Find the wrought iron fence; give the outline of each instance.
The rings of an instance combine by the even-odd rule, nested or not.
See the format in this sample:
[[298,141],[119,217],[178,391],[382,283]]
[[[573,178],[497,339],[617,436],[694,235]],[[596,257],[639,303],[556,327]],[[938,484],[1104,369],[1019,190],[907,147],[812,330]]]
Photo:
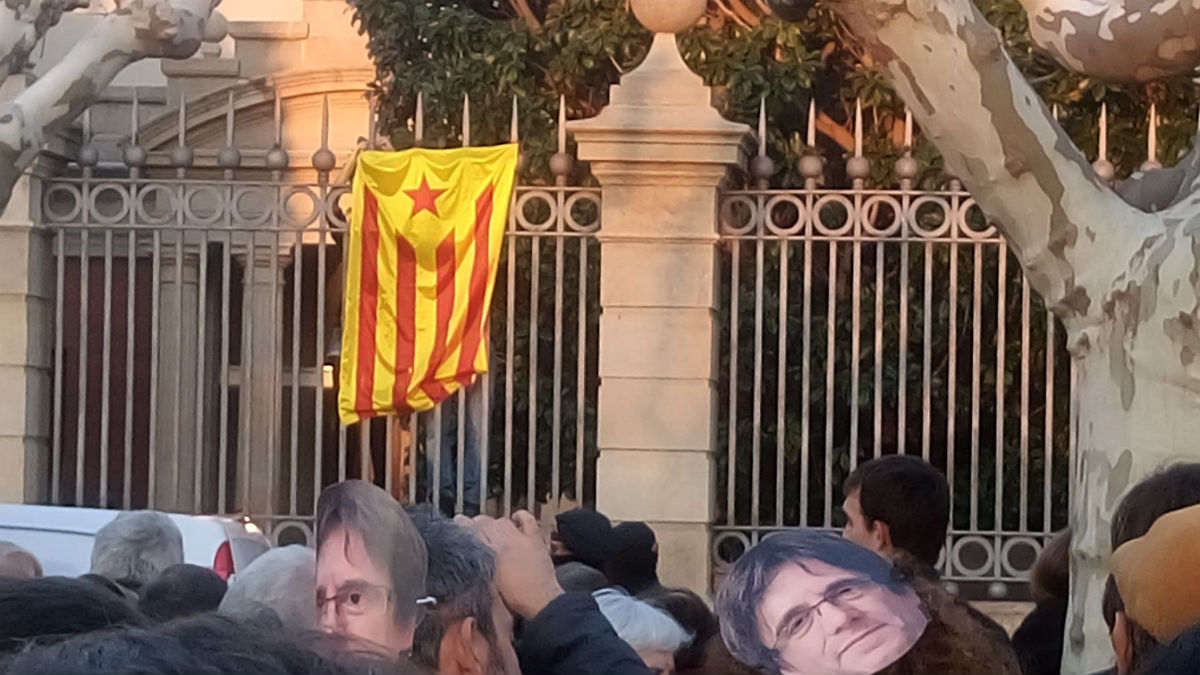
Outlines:
[[[409,419],[379,418],[348,427],[339,425],[336,412],[341,312],[341,273],[347,223],[342,205],[350,189],[332,176],[338,157],[324,146],[312,158],[316,181],[286,180],[287,156],[276,148],[256,154],[263,164],[252,166],[227,147],[206,170],[193,169],[194,153],[184,143],[187,120],[181,105],[178,146],[153,169],[134,132],[123,166],[97,166],[98,155],[85,137],[77,174],[43,183],[41,225],[52,234],[55,283],[51,501],[58,504],[247,515],[263,526],[277,543],[309,542],[316,497],[325,485],[347,478],[370,479],[401,499],[440,501],[447,510],[505,512],[517,508],[593,501],[597,378],[599,190],[565,186],[518,186],[510,216],[491,317],[491,374],[433,411]],[[231,95],[227,137],[235,124]],[[283,123],[276,104],[276,138]]]
[[820,189],[821,159],[811,156],[800,166],[807,183],[801,190],[728,190],[720,201],[722,354],[719,483],[724,488],[714,528],[713,554],[717,565],[728,563],[764,535],[794,527],[841,528],[842,482],[860,462],[886,454],[916,454],[943,470],[952,486],[951,530],[938,568],[948,580],[980,582],[993,597],[1004,596],[1024,579],[1048,536],[1066,525],[1072,448],[1070,400],[1071,364],[1065,349],[1063,329],[1031,290],[1000,235],[956,181],[939,190],[915,189],[916,164],[907,156],[897,166],[900,189],[868,189],[863,185],[869,169],[860,153],[846,165],[854,186],[847,189]]

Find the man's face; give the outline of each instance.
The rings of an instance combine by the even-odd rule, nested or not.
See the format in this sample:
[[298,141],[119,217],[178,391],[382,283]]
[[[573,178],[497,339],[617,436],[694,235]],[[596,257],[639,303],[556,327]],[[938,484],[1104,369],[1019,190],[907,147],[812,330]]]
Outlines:
[[317,601],[321,630],[360,639],[375,644],[386,654],[393,655],[411,650],[413,627],[400,625],[395,618],[395,594],[388,571],[369,556],[360,533],[352,529],[346,529],[339,526],[331,531],[318,551],[317,562]]
[[656,675],[673,675],[675,672],[675,655],[673,651],[660,649],[644,649],[636,651],[650,671]]
[[887,554],[886,546],[879,535],[879,523],[872,523],[869,527],[861,509],[860,492],[856,490],[847,496],[843,503],[843,510],[848,518],[843,531],[843,537],[883,555]]
[[847,570],[816,560],[804,560],[803,564],[785,563],[768,586],[758,607],[759,631],[762,644],[777,651],[783,675],[831,674],[864,675],[883,669],[905,654],[923,633],[927,620],[917,595],[910,589],[897,593],[857,572]]

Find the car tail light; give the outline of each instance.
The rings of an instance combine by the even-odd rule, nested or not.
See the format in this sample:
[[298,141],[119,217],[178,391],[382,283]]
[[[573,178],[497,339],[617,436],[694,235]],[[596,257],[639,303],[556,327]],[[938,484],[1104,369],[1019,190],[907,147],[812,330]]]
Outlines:
[[229,541],[225,541],[219,547],[215,555],[212,568],[222,579],[227,580],[234,572],[234,563],[231,550],[231,545]]

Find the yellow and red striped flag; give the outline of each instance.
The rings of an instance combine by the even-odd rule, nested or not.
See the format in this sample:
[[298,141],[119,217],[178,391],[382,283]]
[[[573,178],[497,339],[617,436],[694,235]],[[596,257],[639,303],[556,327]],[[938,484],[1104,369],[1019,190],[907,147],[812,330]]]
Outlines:
[[502,146],[438,150],[417,149],[398,152],[367,151],[360,154],[355,172],[345,284],[339,403],[340,419],[347,425],[368,417],[398,412],[428,410],[488,369],[487,319],[517,165],[517,145]]

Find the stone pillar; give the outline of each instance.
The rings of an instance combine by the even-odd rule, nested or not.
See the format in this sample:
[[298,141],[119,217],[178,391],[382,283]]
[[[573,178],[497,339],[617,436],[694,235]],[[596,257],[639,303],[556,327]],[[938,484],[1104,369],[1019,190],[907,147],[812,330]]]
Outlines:
[[682,62],[672,34],[694,23],[705,4],[688,0],[644,0],[633,4],[640,19],[658,33],[647,60],[612,89],[610,105],[597,117],[568,124],[578,143],[579,158],[588,161],[604,189],[601,233],[601,320],[600,324],[597,507],[615,520],[644,520],[657,532],[664,583],[707,593],[711,566],[710,525],[714,494],[713,457],[717,439],[717,276],[716,272],[717,190],[730,166],[745,161],[742,143],[750,128],[724,120],[710,104],[711,92]]
[[45,500],[50,477],[50,454],[49,439],[52,386],[54,264],[49,234],[35,224],[35,215],[40,203],[37,179],[27,175],[16,184],[6,210],[0,216],[0,297],[0,372],[0,467],[0,502],[37,502]]
[[[199,249],[186,242],[180,233],[164,237],[161,259],[158,331],[158,358],[157,421],[152,451],[155,455],[151,507],[162,510],[187,513],[197,511],[203,503],[196,503],[195,486],[197,453],[203,446],[196,443],[196,424],[199,301]],[[213,386],[211,382],[205,382],[206,389]]]
[[257,242],[252,246],[253,254],[238,256],[243,268],[242,345],[238,457],[238,484],[241,490],[238,501],[243,511],[254,517],[275,514],[282,495],[286,495],[282,470],[285,460],[281,444],[282,339],[283,291],[285,273],[291,261],[290,248],[283,247],[271,237],[269,243]]

